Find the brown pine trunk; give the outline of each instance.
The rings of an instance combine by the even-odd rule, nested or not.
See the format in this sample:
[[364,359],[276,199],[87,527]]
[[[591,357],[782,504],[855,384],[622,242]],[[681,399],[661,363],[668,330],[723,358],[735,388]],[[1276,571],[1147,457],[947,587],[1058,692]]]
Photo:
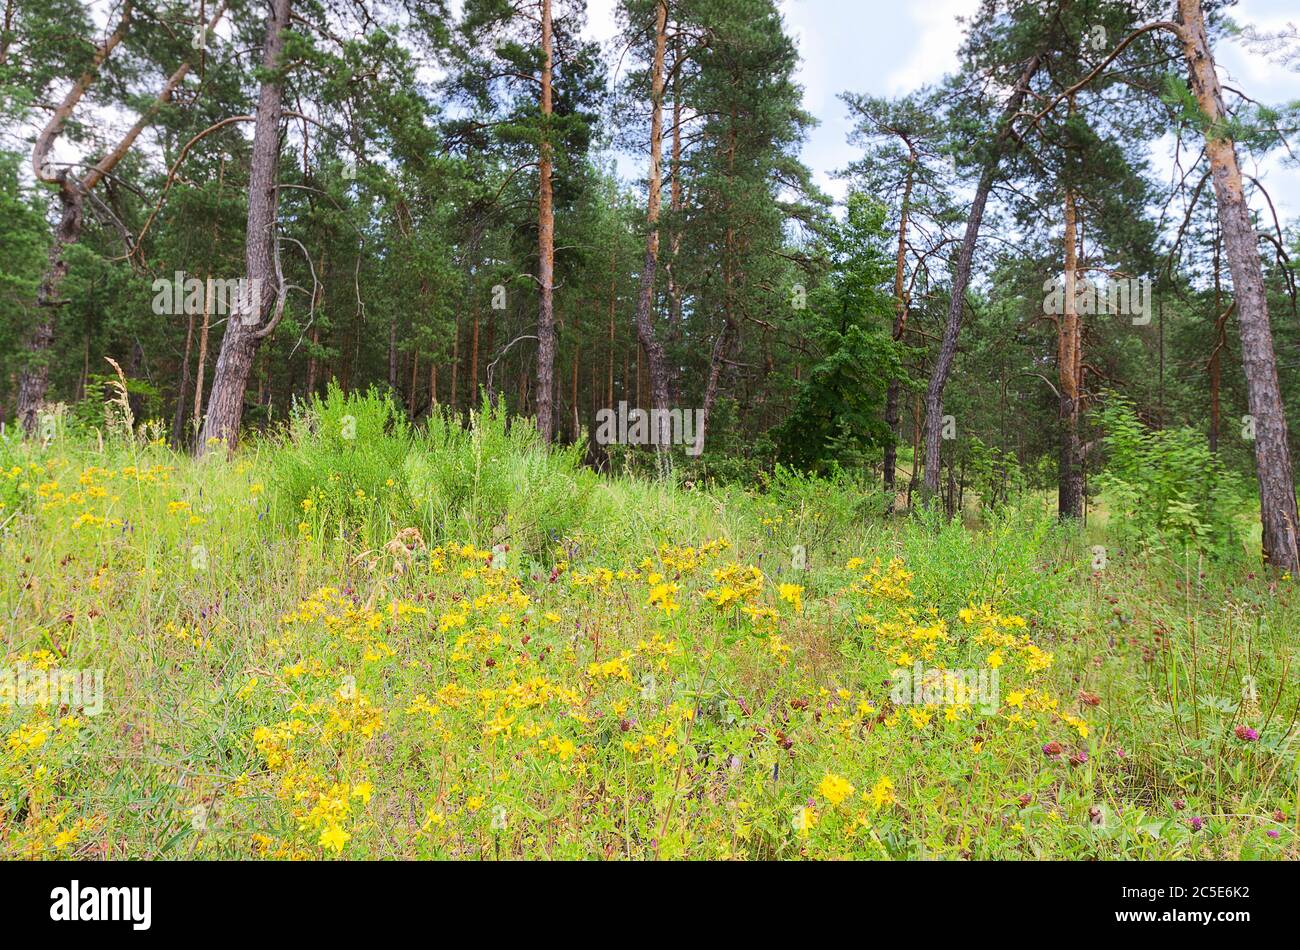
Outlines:
[[905,505],[910,509],[912,505],[912,499],[920,479],[922,420],[921,409],[922,399],[918,393],[913,399],[912,407],[913,425],[912,441],[913,459],[907,490]]
[[1001,150],[1012,129],[1012,121],[1022,105],[1030,83],[1041,62],[1040,54],[1034,54],[1026,63],[1018,84],[1006,104],[1000,118],[998,134],[992,152],[982,172],[970,210],[966,228],[953,275],[948,316],[938,355],[932,370],[926,393],[925,448],[925,466],[924,489],[927,496],[938,495],[940,487],[941,443],[943,424],[943,392],[955,358],[957,342],[964,313],[965,293],[969,280],[982,219],[1001,155]]
[[36,431],[39,411],[44,402],[49,380],[49,353],[53,340],[57,309],[67,302],[60,299],[59,291],[68,271],[65,251],[79,240],[83,222],[83,194],[79,183],[62,174],[59,195],[61,214],[48,255],[48,263],[37,293],[37,322],[29,334],[26,347],[30,359],[20,372],[18,391],[18,420],[29,435]]
[[681,292],[676,280],[674,270],[682,239],[682,229],[677,218],[683,207],[683,189],[681,159],[682,155],[681,130],[682,115],[681,78],[681,45],[680,34],[674,37],[674,58],[672,150],[671,156],[672,176],[670,191],[670,209],[674,216],[674,225],[670,239],[669,259],[665,267],[667,279],[667,292],[669,299],[669,338],[675,340],[681,329],[682,309]]
[[1060,450],[1058,469],[1058,517],[1062,520],[1082,518],[1082,482],[1083,467],[1079,428],[1081,373],[1081,328],[1075,295],[1078,269],[1077,210],[1075,194],[1067,188],[1064,200],[1064,307],[1058,319],[1058,353]]
[[478,371],[479,359],[479,315],[476,310],[473,319],[471,345],[469,377],[471,381],[471,390],[469,402],[471,409],[477,407],[479,396],[478,390],[479,384],[479,375]]
[[608,345],[606,406],[614,409],[614,384],[615,316],[617,281],[617,245],[611,255],[611,266],[610,287],[608,301]]
[[275,270],[279,147],[283,86],[278,72],[290,18],[291,0],[271,0],[261,65],[268,73],[260,88],[251,157],[245,253],[245,268],[250,288],[257,288],[227,320],[214,374],[207,413],[198,450],[202,454],[213,440],[222,440],[230,450],[237,442],[248,378],[258,346],[274,329],[283,311],[282,291]]
[[196,377],[194,399],[193,421],[196,435],[203,418],[203,400],[210,328],[210,308],[211,296],[210,273],[205,280],[204,306],[199,341],[199,350],[196,368]]
[[408,412],[414,418],[417,408],[417,395],[419,360],[418,351],[413,351],[411,355],[411,370],[410,389],[407,400]]
[[313,346],[313,353],[309,355],[308,364],[308,373],[306,391],[306,395],[310,396],[315,392],[317,380],[319,372],[319,363],[314,351],[319,343],[319,328],[313,327],[310,339]]
[[[896,255],[894,287],[896,310],[892,333],[894,341],[901,341],[905,332],[908,310],[908,302],[905,289],[906,240],[917,156],[916,150],[910,149],[909,164],[901,203],[899,233]],[[892,494],[895,488],[897,460],[897,447],[901,426],[899,403],[901,384],[897,378],[889,378],[886,390],[885,420],[891,434],[885,446],[883,465],[883,485],[886,492]],[[895,503],[892,497],[887,500],[891,511]]]
[[453,338],[453,350],[451,364],[451,372],[449,402],[450,407],[454,414],[457,407],[457,397],[459,370],[459,356],[460,330],[459,317],[456,316]]
[[397,347],[397,333],[396,314],[389,319],[387,349],[388,383],[391,391],[396,395],[398,388],[398,377],[399,373]]
[[[485,360],[489,366],[492,355],[496,351],[495,344],[496,322],[495,311],[489,310],[487,315],[485,350]],[[495,397],[490,391],[486,394],[489,402],[494,404]],[[487,371],[485,367],[484,373],[486,377]],[[487,384],[486,378],[483,385]]]
[[[667,0],[659,0],[656,4],[656,27],[654,53],[651,74],[651,102],[650,155],[648,185],[646,248],[635,316],[638,337],[646,358],[651,409],[660,411],[651,414],[657,430],[651,433],[659,458],[661,471],[666,468],[669,455],[671,433],[667,411],[669,407],[667,372],[663,345],[656,337],[653,310],[654,288],[660,241],[658,225],[661,201],[661,176],[660,172],[667,10]],[[640,361],[638,357],[638,389],[640,381]]]
[[88,383],[90,360],[91,334],[92,330],[88,320],[83,330],[83,363],[82,370],[78,384],[76,395],[78,401],[85,398],[86,387]]
[[1200,106],[1210,123],[1206,137],[1206,152],[1210,160],[1219,224],[1232,278],[1248,395],[1248,408],[1254,421],[1256,466],[1260,495],[1263,555],[1267,563],[1279,569],[1294,571],[1300,566],[1300,554],[1297,549],[1297,508],[1284,409],[1281,397],[1260,260],[1233,141],[1223,129],[1225,111],[1213,56],[1207,40],[1200,0],[1179,0],[1181,38],[1191,77],[1191,85]]
[[552,152],[550,122],[552,111],[552,35],[551,0],[541,0],[541,34],[543,62],[541,76],[541,108],[543,135],[539,159],[538,239],[539,245],[538,279],[540,291],[538,326],[537,387],[537,426],[543,442],[550,443],[554,436],[553,400],[556,335],[553,303],[554,225],[552,186]]
[[195,325],[195,316],[192,312],[188,315],[186,339],[180,369],[180,379],[172,428],[171,442],[178,448],[183,444],[183,431],[190,376],[190,360],[192,351]]
[[[112,149],[105,154],[79,180],[68,168],[56,175],[46,168],[49,153],[76,106],[95,80],[99,69],[126,34],[133,15],[133,4],[127,0],[115,31],[96,50],[89,67],[72,86],[37,138],[33,149],[32,163],[36,181],[58,185],[61,205],[60,223],[49,252],[49,264],[38,289],[37,302],[38,319],[27,339],[30,362],[20,375],[18,397],[18,417],[27,433],[34,430],[39,409],[44,402],[48,385],[48,361],[55,325],[54,308],[64,305],[58,298],[59,288],[67,274],[66,249],[80,238],[84,197],[119,164],[162,106],[170,101],[174,92],[189,72],[190,64],[184,63],[171,74],[147,110],[142,113]],[[227,5],[223,2],[205,26],[211,30],[224,15]]]
[[580,433],[579,390],[579,380],[581,349],[580,344],[575,343],[571,379],[572,436],[573,442],[577,443]]
[[1230,311],[1221,313],[1222,299],[1220,256],[1220,235],[1216,233],[1213,255],[1214,287],[1214,312],[1219,315],[1215,323],[1211,354],[1207,367],[1209,376],[1210,394],[1209,450],[1217,455],[1220,431],[1221,411],[1220,397],[1221,377],[1221,352],[1226,343],[1226,322]]

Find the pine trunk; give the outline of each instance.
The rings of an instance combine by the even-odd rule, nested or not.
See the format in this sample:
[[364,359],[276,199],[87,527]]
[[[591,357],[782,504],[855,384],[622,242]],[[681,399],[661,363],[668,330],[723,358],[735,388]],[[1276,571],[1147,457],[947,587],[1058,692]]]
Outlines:
[[1058,471],[1058,517],[1062,520],[1082,518],[1082,448],[1079,435],[1081,352],[1081,329],[1075,294],[1078,268],[1077,211],[1074,193],[1067,188],[1064,201],[1064,307],[1058,318],[1058,353],[1060,449]]
[[1218,220],[1233,285],[1248,396],[1248,407],[1254,423],[1254,441],[1261,510],[1263,555],[1267,563],[1279,569],[1294,571],[1300,566],[1297,548],[1297,505],[1289,451],[1287,425],[1281,397],[1261,265],[1233,140],[1224,131],[1225,111],[1213,56],[1207,39],[1200,0],[1179,0],[1182,42],[1191,77],[1191,86],[1209,123],[1205,141],[1217,202]]
[[[908,312],[908,302],[905,292],[906,240],[917,156],[915,150],[911,150],[901,205],[899,231],[895,265],[894,293],[896,304],[896,310],[892,333],[893,339],[898,342],[903,338]],[[885,445],[883,483],[885,492],[892,494],[895,489],[898,441],[901,430],[899,403],[901,384],[899,379],[890,377],[886,390],[885,420],[891,434]],[[894,505],[894,499],[890,498],[888,502],[891,511]]]
[[554,434],[553,401],[556,334],[553,299],[554,243],[554,223],[552,185],[552,152],[550,122],[552,111],[552,35],[551,0],[541,0],[541,31],[543,62],[541,77],[541,111],[543,127],[539,161],[538,237],[539,247],[538,277],[540,292],[538,324],[537,389],[537,426],[543,442],[550,443]]
[[651,416],[658,429],[651,434],[659,457],[661,471],[666,468],[669,455],[671,433],[668,420],[669,397],[666,365],[663,344],[656,338],[653,308],[655,279],[660,243],[659,222],[661,197],[661,176],[660,172],[667,10],[667,0],[660,0],[656,5],[656,26],[654,54],[651,75],[651,115],[646,247],[635,317],[638,338],[645,354],[652,410],[661,410]]
[[1000,119],[998,135],[982,172],[972,204],[953,276],[947,321],[939,350],[926,391],[924,494],[935,497],[940,491],[941,443],[943,424],[943,391],[952,368],[964,311],[965,296],[984,212],[1001,157],[1002,148],[1012,129],[1012,122],[1024,101],[1029,85],[1041,62],[1041,57],[1036,53],[1027,62],[1017,85],[1005,106]]
[[219,440],[230,450],[236,444],[243,410],[245,390],[259,343],[273,330],[281,309],[271,316],[272,307],[281,293],[275,268],[279,154],[283,88],[279,68],[290,17],[291,0],[272,0],[261,62],[267,74],[260,88],[251,158],[245,252],[245,267],[250,289],[249,297],[228,317],[217,362],[198,451],[202,453]]
[[49,376],[49,353],[53,340],[57,311],[65,302],[60,299],[60,288],[69,271],[65,251],[79,240],[83,222],[83,197],[79,183],[65,176],[61,181],[59,195],[61,207],[60,220],[49,251],[47,267],[37,292],[37,321],[30,333],[26,345],[29,361],[20,373],[18,392],[18,420],[29,435],[36,431],[39,412],[45,400]]

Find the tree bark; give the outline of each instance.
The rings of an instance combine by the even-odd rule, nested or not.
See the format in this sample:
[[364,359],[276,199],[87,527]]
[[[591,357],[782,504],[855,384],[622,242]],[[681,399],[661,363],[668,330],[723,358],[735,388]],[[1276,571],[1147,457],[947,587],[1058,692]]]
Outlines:
[[282,117],[283,76],[279,72],[290,19],[291,0],[271,0],[262,60],[267,77],[261,85],[252,147],[245,243],[245,269],[249,284],[249,299],[241,300],[237,313],[229,313],[213,377],[208,409],[198,448],[200,455],[219,440],[230,450],[237,442],[248,378],[259,345],[274,329],[283,311],[283,289],[278,276],[276,238],[280,121]]
[[940,488],[941,442],[943,423],[943,391],[952,367],[964,311],[965,293],[969,280],[983,215],[1001,156],[1002,148],[1012,129],[1012,122],[1024,101],[1029,85],[1041,62],[1041,56],[1035,53],[1026,63],[1019,81],[1001,113],[998,133],[979,180],[953,275],[948,316],[939,351],[927,386],[925,432],[926,455],[924,491],[927,496],[938,495]]
[[1300,565],[1297,543],[1297,505],[1289,451],[1287,425],[1281,397],[1257,240],[1245,196],[1234,143],[1224,128],[1225,109],[1199,0],[1179,0],[1181,39],[1190,74],[1192,89],[1209,124],[1204,135],[1216,197],[1219,225],[1233,283],[1250,412],[1254,422],[1256,467],[1260,494],[1263,554],[1267,564],[1294,572]]
[[398,390],[398,375],[397,330],[396,313],[390,317],[388,330],[387,351],[388,381],[389,387],[396,397]]
[[450,407],[454,414],[457,408],[459,375],[460,325],[459,316],[455,316],[454,320],[453,349],[451,363],[451,371],[449,401]]
[[479,328],[480,318],[476,309],[473,317],[471,341],[469,377],[471,390],[469,403],[471,409],[477,408],[479,400]]
[[554,436],[553,400],[556,335],[553,298],[554,246],[554,222],[552,184],[552,153],[550,119],[552,112],[552,33],[551,0],[541,0],[541,34],[543,61],[541,76],[541,111],[543,127],[539,159],[538,239],[539,247],[538,279],[540,291],[538,327],[537,402],[537,426],[543,442],[550,443]]
[[729,356],[737,335],[729,318],[725,323],[722,331],[715,342],[711,353],[709,374],[707,380],[697,430],[695,434],[696,441],[693,450],[695,456],[699,457],[703,450],[706,430],[709,418],[718,393],[721,371],[724,362]]
[[[20,374],[18,398],[18,417],[26,432],[32,433],[48,388],[49,352],[53,342],[56,308],[64,304],[57,296],[67,272],[65,250],[79,240],[83,221],[84,199],[121,161],[160,108],[168,102],[189,71],[190,63],[183,63],[171,74],[151,104],[113,147],[79,180],[68,168],[56,174],[46,167],[49,154],[75,108],[95,80],[99,69],[126,34],[133,15],[133,3],[127,0],[115,30],[96,50],[89,68],[75,82],[36,139],[32,155],[32,166],[37,181],[58,186],[61,209],[60,222],[50,249],[47,268],[38,291],[37,303],[38,317],[26,343],[31,362]],[[209,30],[215,27],[226,11],[226,3],[222,3],[206,25]]]
[[617,242],[615,242],[614,249],[611,253],[610,284],[607,311],[608,333],[607,372],[606,398],[605,405],[611,409],[615,408],[614,404],[615,352],[615,336],[616,332],[615,313],[617,294],[617,271],[618,265]]
[[645,355],[649,380],[651,409],[661,411],[651,414],[657,429],[652,435],[662,473],[668,466],[671,433],[667,411],[669,407],[667,372],[663,345],[656,337],[653,309],[655,280],[660,242],[659,225],[661,198],[661,176],[660,172],[667,12],[667,0],[659,0],[656,4],[655,42],[651,74],[651,115],[646,248],[635,315],[638,337]]
[[1083,468],[1082,449],[1079,436],[1079,421],[1081,390],[1081,328],[1075,295],[1078,269],[1077,208],[1074,192],[1067,187],[1064,199],[1064,310],[1058,317],[1058,353],[1060,449],[1058,471],[1058,517],[1062,520],[1082,518],[1083,488],[1082,484]]
[[27,349],[30,360],[20,371],[18,393],[18,418],[26,433],[33,434],[36,430],[40,407],[44,404],[49,378],[49,351],[53,341],[56,311],[67,302],[61,300],[59,291],[69,269],[64,251],[79,240],[83,221],[83,195],[79,183],[65,174],[61,175],[59,195],[61,214],[48,255],[48,263],[37,293],[38,318],[27,339]]
[[[670,189],[669,207],[673,215],[673,227],[671,231],[668,260],[665,266],[669,304],[669,339],[676,341],[681,330],[682,308],[681,289],[676,279],[675,268],[683,236],[679,215],[683,208],[684,196],[682,177],[682,149],[681,130],[683,102],[680,89],[681,79],[681,41],[679,31],[674,39],[672,138],[671,155],[672,175]],[[670,380],[670,386],[676,389],[677,379]]]
[[[900,210],[900,223],[895,265],[894,293],[896,304],[896,311],[892,333],[893,339],[898,342],[903,338],[908,312],[908,302],[905,290],[906,238],[908,227],[911,195],[913,191],[917,153],[913,148],[909,154],[909,163]],[[897,445],[901,427],[899,404],[902,383],[896,378],[891,376],[886,387],[885,421],[892,435],[885,445],[883,483],[885,493],[893,493],[895,489],[897,458]],[[893,509],[894,501],[892,497],[888,499],[889,509]]]
[[186,339],[180,369],[180,379],[172,427],[171,441],[175,447],[179,448],[184,444],[183,431],[190,378],[190,360],[192,352],[195,326],[195,315],[191,312],[188,316]]

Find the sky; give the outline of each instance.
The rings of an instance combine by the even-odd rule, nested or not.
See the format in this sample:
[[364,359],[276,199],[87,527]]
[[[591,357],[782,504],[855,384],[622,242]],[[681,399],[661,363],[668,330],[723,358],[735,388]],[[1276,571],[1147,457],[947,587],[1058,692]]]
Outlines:
[[[847,183],[832,176],[858,155],[846,140],[852,124],[838,94],[847,91],[885,96],[899,95],[937,81],[957,67],[957,50],[964,32],[958,17],[974,15],[980,0],[778,0],[789,32],[795,37],[801,56],[797,79],[803,88],[805,109],[820,120],[803,145],[802,156],[821,189],[837,199],[843,199]],[[1287,71],[1232,41],[1219,41],[1215,50],[1222,80],[1262,102],[1274,104],[1300,99],[1300,71]],[[1265,184],[1283,220],[1300,221],[1300,166],[1285,167],[1276,155],[1258,168],[1243,161],[1243,170]],[[1269,32],[1300,21],[1300,0],[1240,0],[1232,12],[1233,19]],[[618,0],[587,0],[589,38],[608,44],[617,33],[615,11]],[[1153,145],[1152,166],[1167,181],[1173,174],[1172,139]],[[615,155],[620,175],[631,180],[644,174],[645,155]],[[55,148],[54,160],[73,161],[77,150],[62,138]],[[451,0],[452,11],[459,13],[460,0]],[[1267,214],[1262,197],[1253,203]]]
[[[964,32],[957,18],[975,14],[979,0],[779,0],[788,30],[796,39],[802,58],[797,78],[804,89],[804,108],[820,120],[804,145],[802,156],[822,189],[838,199],[844,196],[845,184],[831,175],[856,157],[856,150],[845,141],[852,125],[838,94],[844,91],[894,96],[937,81],[957,67],[957,50]],[[1276,103],[1300,99],[1300,72],[1287,72],[1234,43],[1223,42],[1215,49],[1222,79],[1261,102]],[[1300,169],[1273,161],[1260,170],[1243,169],[1264,182],[1284,218],[1300,219]],[[1300,24],[1300,4],[1295,0],[1242,0],[1232,13],[1233,20],[1265,30],[1283,28],[1288,21]],[[614,0],[588,0],[588,34],[603,42],[615,33]],[[1166,175],[1173,172],[1167,147],[1155,151],[1152,165]],[[635,172],[624,157],[619,170],[627,176]]]

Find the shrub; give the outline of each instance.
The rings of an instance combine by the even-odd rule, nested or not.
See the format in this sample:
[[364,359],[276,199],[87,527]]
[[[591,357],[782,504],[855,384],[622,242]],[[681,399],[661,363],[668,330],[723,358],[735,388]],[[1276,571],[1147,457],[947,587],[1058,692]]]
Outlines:
[[509,420],[504,407],[493,407],[485,401],[479,410],[471,413],[468,430],[449,413],[436,413],[430,418],[424,438],[404,461],[404,476],[418,500],[433,538],[466,539],[482,546],[501,542],[535,556],[580,526],[599,477],[582,465],[582,445],[552,446],[549,452],[529,420]]
[[1221,556],[1240,544],[1239,518],[1247,506],[1245,488],[1239,475],[1228,471],[1217,456],[1209,451],[1202,434],[1188,427],[1156,430],[1142,423],[1131,403],[1112,395],[1095,417],[1105,434],[1106,468],[1096,481],[1107,496],[1113,512],[1111,524],[1115,533],[1158,551],[1171,547],[1187,547]]
[[300,522],[302,532],[337,531],[345,538],[360,530],[363,542],[385,542],[401,529],[416,524],[420,512],[405,474],[404,463],[412,447],[412,433],[406,418],[388,394],[375,391],[345,394],[332,382],[324,398],[314,397],[293,407],[286,441],[272,456],[272,481],[280,521]]

